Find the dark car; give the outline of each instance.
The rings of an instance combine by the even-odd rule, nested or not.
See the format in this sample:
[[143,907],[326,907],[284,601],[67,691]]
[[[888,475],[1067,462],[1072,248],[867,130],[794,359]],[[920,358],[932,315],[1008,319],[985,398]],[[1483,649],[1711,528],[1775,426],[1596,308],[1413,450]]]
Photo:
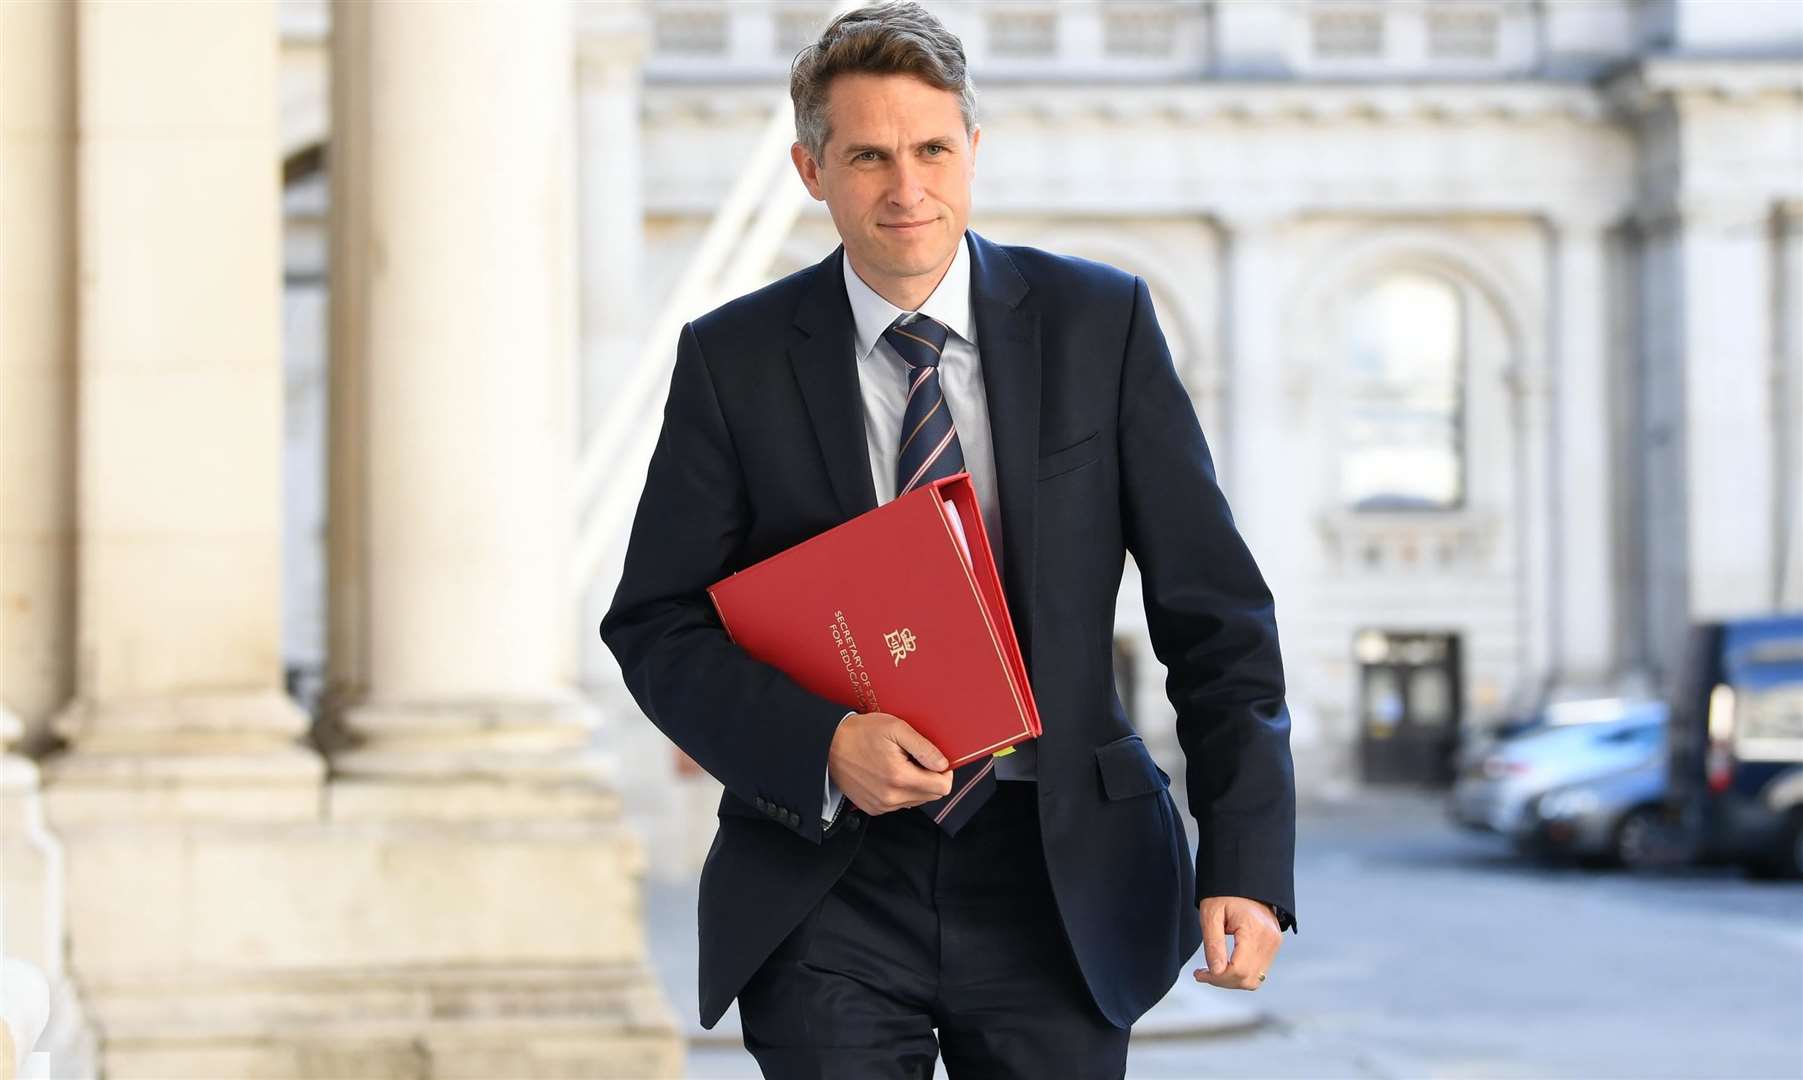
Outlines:
[[1738,862],[1755,874],[1803,878],[1803,613],[1699,624],[1692,629],[1678,682],[1668,740],[1670,751],[1668,813],[1676,820],[1700,861]]

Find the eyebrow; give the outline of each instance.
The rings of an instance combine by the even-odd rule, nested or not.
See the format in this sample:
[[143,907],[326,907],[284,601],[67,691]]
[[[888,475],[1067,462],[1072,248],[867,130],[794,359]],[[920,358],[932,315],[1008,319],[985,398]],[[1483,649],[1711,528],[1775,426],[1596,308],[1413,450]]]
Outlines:
[[[887,147],[870,144],[854,144],[844,148],[841,153],[846,156],[854,155],[867,151],[887,152]],[[915,144],[914,149],[933,144],[942,144],[950,148],[955,148],[955,141],[951,135],[940,135],[925,139]]]

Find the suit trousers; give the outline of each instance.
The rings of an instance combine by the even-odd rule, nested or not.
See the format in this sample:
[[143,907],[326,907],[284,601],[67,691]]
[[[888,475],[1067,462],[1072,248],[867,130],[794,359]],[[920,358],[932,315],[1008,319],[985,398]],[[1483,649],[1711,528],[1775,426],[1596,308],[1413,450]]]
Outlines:
[[765,962],[738,995],[744,1040],[768,1080],[820,1078],[931,1078],[940,1052],[950,1078],[1124,1077],[1129,1030],[1115,1027],[1099,1012],[1079,970],[1056,909],[1044,861],[1034,782],[1006,780],[956,836],[948,836],[923,814],[910,809],[869,817],[860,849],[844,875]]

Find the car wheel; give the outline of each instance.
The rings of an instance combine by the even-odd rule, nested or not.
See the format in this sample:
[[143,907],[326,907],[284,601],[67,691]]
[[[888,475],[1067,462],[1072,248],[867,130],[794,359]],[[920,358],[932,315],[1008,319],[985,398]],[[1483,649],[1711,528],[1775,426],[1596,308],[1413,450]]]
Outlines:
[[1803,878],[1803,806],[1791,811],[1776,846],[1762,854],[1745,861],[1742,866],[1748,876],[1760,880]]
[[1611,854],[1615,863],[1630,870],[1641,869],[1662,864],[1665,860],[1665,846],[1662,823],[1657,810],[1651,807],[1639,807],[1626,814],[1614,828]]

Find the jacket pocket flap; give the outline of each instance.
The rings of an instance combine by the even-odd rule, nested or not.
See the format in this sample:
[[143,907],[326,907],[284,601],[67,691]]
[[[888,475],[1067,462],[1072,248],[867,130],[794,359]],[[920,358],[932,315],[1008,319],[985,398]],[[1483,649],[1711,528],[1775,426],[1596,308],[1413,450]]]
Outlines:
[[1131,734],[1094,748],[1104,792],[1111,801],[1158,791],[1168,785],[1169,777],[1156,763],[1139,735]]
[[1099,457],[1101,452],[1097,429],[1075,443],[1040,456],[1037,469],[1037,479],[1043,480],[1058,476],[1087,464]]

